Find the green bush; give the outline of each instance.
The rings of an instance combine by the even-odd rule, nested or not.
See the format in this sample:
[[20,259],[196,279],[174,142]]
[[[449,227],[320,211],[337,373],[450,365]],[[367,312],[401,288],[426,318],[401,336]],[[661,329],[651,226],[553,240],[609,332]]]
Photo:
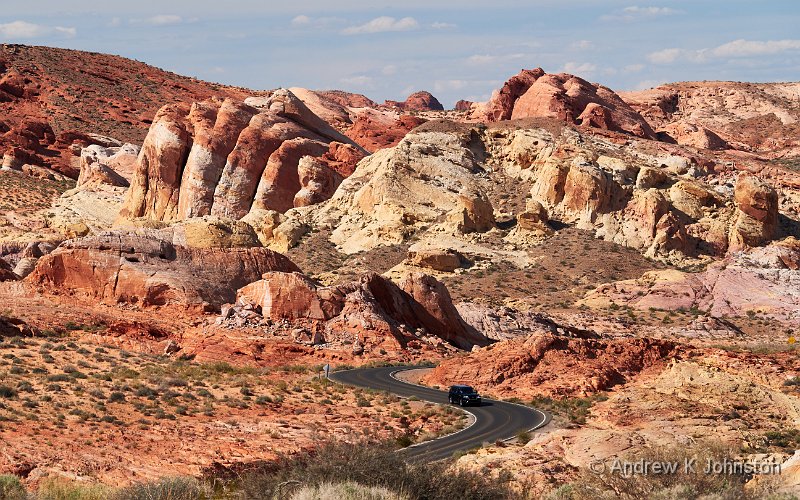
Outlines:
[[23,500],[27,498],[26,490],[25,489],[20,482],[18,477],[11,475],[0,475],[0,499],[9,500]]

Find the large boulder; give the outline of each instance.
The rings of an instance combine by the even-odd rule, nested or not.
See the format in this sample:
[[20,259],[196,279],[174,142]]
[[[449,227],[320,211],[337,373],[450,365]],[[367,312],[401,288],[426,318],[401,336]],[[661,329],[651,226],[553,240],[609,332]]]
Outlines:
[[730,233],[730,249],[734,250],[749,247],[761,246],[775,238],[778,225],[778,195],[774,188],[758,177],[748,174],[741,174],[738,178],[735,186],[734,197],[736,208],[735,218]]
[[283,211],[293,208],[294,197],[301,187],[297,170],[300,160],[305,156],[320,157],[331,152],[331,142],[348,145],[361,153],[361,148],[313,113],[289,91],[281,89],[265,97],[247,98],[244,103],[231,100],[213,100],[192,104],[177,104],[165,106],[157,114],[144,143],[121,215],[126,218],[146,217],[157,220],[172,221],[209,215],[237,219],[246,216],[251,209],[269,209]]
[[74,293],[109,303],[127,303],[145,306],[170,304],[214,309],[235,299],[236,290],[259,279],[264,273],[271,271],[300,271],[289,259],[266,248],[191,248],[175,245],[156,232],[141,231],[136,233],[108,232],[96,236],[66,241],[50,254],[41,258],[28,281],[45,287],[55,293]]
[[443,111],[444,107],[433,95],[426,91],[419,91],[410,95],[404,102],[390,101],[386,101],[386,106],[395,107],[405,111]]

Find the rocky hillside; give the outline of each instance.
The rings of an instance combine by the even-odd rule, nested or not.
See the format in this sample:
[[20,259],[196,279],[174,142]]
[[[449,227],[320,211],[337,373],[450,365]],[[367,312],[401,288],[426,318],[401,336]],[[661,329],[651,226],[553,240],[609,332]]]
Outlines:
[[701,148],[712,149],[724,149],[729,148],[765,155],[776,158],[795,158],[800,155],[800,83],[758,83],[706,81],[668,84],[644,91],[622,93],[621,97],[636,110],[657,130],[662,133],[662,138]]
[[117,56],[57,48],[17,45],[3,45],[0,55],[0,147],[8,158],[4,163],[18,162],[50,166],[62,172],[75,173],[69,148],[73,143],[111,145],[107,141],[91,135],[109,136],[124,142],[141,143],[158,109],[167,103],[203,100],[215,96],[243,98],[252,93],[243,89],[219,85],[171,73],[137,61]]

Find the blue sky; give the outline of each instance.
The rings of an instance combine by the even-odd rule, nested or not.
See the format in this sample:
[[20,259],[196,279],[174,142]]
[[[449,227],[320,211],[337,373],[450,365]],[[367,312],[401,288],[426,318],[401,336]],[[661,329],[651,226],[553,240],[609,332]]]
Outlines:
[[89,1],[30,1],[4,0],[0,15],[0,41],[55,46],[123,55],[185,75],[258,89],[293,86],[321,89],[335,88],[363,93],[376,100],[400,99],[415,90],[428,89],[448,107],[458,99],[483,100],[506,79],[523,68],[543,67],[548,72],[566,71],[620,90],[645,88],[667,82],[693,80],[800,81],[800,3],[795,0],[659,1],[616,0],[442,1],[337,1],[297,0],[275,4],[256,0],[196,1],[185,0]]

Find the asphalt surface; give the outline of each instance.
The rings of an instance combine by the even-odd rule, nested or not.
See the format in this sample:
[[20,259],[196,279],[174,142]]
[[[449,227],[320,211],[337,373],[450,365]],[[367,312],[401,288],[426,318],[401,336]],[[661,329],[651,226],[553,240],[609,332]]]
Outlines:
[[[490,443],[515,437],[520,431],[537,429],[547,424],[551,417],[547,414],[535,409],[516,404],[484,399],[481,406],[471,406],[462,408],[474,416],[473,423],[466,428],[453,434],[412,446],[401,451],[409,461],[420,462],[433,462],[451,457],[455,452],[479,447],[486,443]],[[392,376],[397,372],[416,367],[389,367],[357,369],[335,372],[330,374],[330,379],[340,383],[389,392],[402,397],[416,397],[423,400],[439,404],[449,404],[447,392],[400,381]]]

